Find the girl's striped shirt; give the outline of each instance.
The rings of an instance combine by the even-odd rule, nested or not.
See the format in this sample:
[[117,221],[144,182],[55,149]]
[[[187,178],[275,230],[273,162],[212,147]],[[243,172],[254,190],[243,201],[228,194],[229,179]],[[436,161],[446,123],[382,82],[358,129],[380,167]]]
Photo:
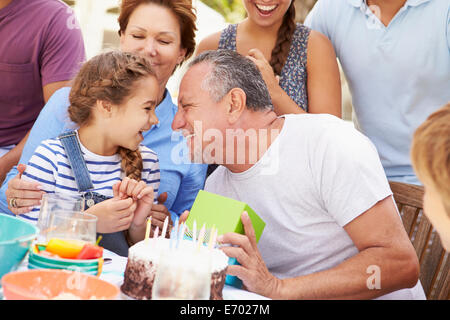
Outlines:
[[[32,156],[22,177],[25,180],[39,182],[46,193],[78,194],[78,188],[69,161],[62,144],[58,138],[43,141]],[[93,191],[109,197],[113,196],[112,186],[116,183],[124,178],[124,174],[121,169],[121,156],[117,154],[110,156],[103,156],[92,153],[82,145],[77,136],[78,141],[82,152],[94,187]],[[155,198],[156,199],[160,182],[160,173],[158,157],[156,153],[147,147],[140,145],[139,148],[143,161],[143,170],[140,178],[148,185],[153,186]],[[30,213],[17,216],[32,222],[37,222],[39,215],[40,206],[35,206]]]

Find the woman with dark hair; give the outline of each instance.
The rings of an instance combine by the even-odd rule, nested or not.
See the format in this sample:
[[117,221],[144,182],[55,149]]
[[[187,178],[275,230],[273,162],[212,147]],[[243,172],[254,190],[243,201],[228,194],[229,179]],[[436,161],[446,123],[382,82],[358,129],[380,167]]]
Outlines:
[[[135,53],[147,59],[150,63],[159,85],[155,112],[159,122],[143,133],[143,145],[153,150],[159,155],[161,181],[158,193],[158,204],[153,205],[151,210],[152,226],[162,228],[165,218],[172,215],[172,220],[178,215],[191,208],[199,189],[203,188],[206,171],[206,165],[186,163],[179,154],[174,154],[173,150],[179,150],[183,142],[182,135],[172,131],[171,124],[177,110],[167,89],[166,85],[174,70],[193,54],[195,47],[196,16],[190,0],[122,0],[119,20],[120,49],[125,52]],[[76,125],[68,119],[67,112],[70,88],[63,88],[56,92],[44,108],[32,129],[19,163],[26,164],[37,147],[42,141],[60,135],[63,131],[72,130]],[[43,193],[39,188],[39,183],[21,180],[21,175],[25,166],[19,164],[19,171],[16,167],[9,173],[0,193],[0,209],[6,212],[8,208],[13,214],[22,214],[30,211],[33,206],[38,205]]]
[[293,0],[243,0],[248,17],[239,23],[230,25],[221,32],[213,34],[201,41],[197,50],[197,54],[207,50],[224,49],[230,49],[248,57],[256,63],[262,74],[270,93],[275,112],[279,115],[290,113],[329,113],[341,118],[341,91],[339,71],[333,47],[327,38],[318,32],[314,31],[303,25],[295,22],[295,6]]

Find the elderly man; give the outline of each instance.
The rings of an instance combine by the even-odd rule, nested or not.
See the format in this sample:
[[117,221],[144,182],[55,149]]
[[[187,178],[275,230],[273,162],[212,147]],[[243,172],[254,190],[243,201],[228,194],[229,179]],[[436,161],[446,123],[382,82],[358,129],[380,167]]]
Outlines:
[[418,279],[418,260],[397,212],[388,183],[375,148],[366,137],[334,116],[328,115],[286,115],[278,118],[273,110],[269,94],[259,71],[250,60],[232,51],[221,50],[206,52],[198,56],[191,64],[180,85],[179,108],[172,125],[174,130],[182,130],[187,137],[191,156],[205,162],[222,164],[207,180],[205,190],[248,203],[267,223],[258,246],[247,213],[242,214],[246,235],[230,233],[221,236],[220,242],[235,245],[222,248],[228,256],[237,258],[241,266],[229,266],[229,274],[238,276],[248,290],[275,299],[368,299],[380,297],[387,299],[425,299],[423,290]]

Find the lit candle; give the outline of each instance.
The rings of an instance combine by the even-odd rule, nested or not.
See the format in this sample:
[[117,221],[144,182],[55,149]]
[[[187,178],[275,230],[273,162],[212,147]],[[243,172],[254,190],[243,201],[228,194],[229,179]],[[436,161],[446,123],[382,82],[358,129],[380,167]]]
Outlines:
[[198,241],[198,249],[202,246],[205,234],[206,228],[205,224],[204,223],[200,231]]
[[179,229],[179,230],[176,243],[176,248],[178,248],[180,240],[184,237],[185,229],[186,226],[185,223],[182,223]]
[[193,245],[195,246],[196,241],[197,237],[197,232],[196,228],[197,230],[196,220],[194,220],[193,225],[193,234],[192,232]]
[[173,231],[175,239],[175,241],[178,235],[178,231],[180,226],[179,225],[179,218],[177,217],[175,221],[174,231]]
[[208,249],[212,249],[214,246],[217,234],[217,230],[216,230],[214,225],[212,229],[211,229],[209,241],[208,245]]
[[150,234],[151,224],[151,215],[147,220],[146,228],[145,237],[145,243],[148,244],[148,239]]
[[173,241],[177,241],[178,233],[178,219],[177,217],[175,221],[175,225],[172,229],[170,233],[170,240],[169,247],[172,248],[173,242]]
[[162,233],[161,232],[161,237],[165,238],[166,233],[168,225],[168,216],[166,216],[163,226]]

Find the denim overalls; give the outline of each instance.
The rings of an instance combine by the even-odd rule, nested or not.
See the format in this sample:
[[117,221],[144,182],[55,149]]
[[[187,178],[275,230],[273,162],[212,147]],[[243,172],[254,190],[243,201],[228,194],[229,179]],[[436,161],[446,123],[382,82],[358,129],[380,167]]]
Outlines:
[[[95,204],[111,198],[92,191],[90,191],[94,188],[84,159],[76,135],[77,135],[75,131],[70,131],[62,134],[58,137],[64,148],[73,172],[78,189],[78,191],[85,200],[85,207],[91,207]],[[128,249],[129,247],[123,231],[112,233],[97,233],[97,238],[100,234],[102,238],[99,245],[122,256],[128,256]]]

